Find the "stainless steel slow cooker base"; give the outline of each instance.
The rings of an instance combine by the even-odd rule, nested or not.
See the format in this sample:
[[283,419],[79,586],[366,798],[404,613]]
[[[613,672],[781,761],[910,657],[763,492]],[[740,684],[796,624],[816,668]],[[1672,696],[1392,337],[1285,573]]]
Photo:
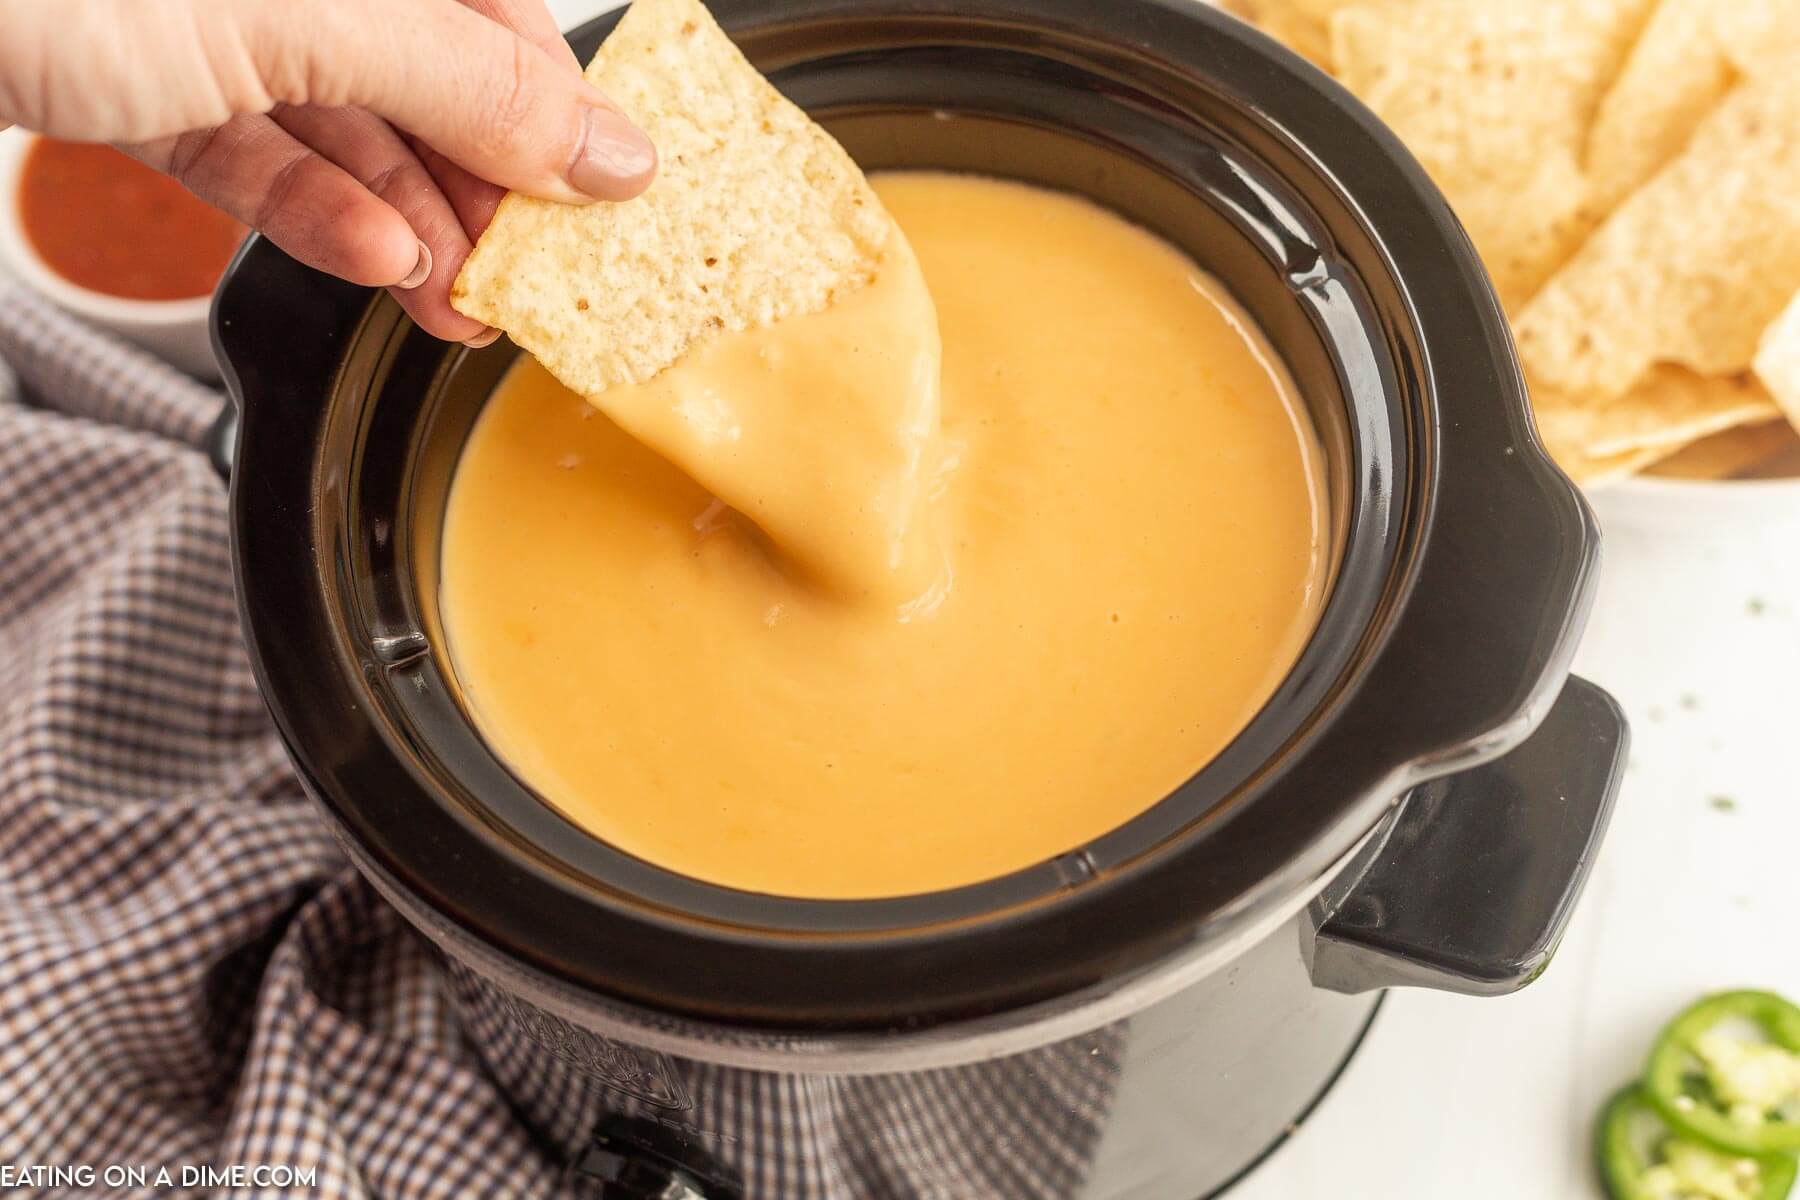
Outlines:
[[971,1200],[1178,1200],[1222,1195],[1292,1134],[1337,1080],[1367,1032],[1384,993],[1343,994],[1314,987],[1302,952],[1313,922],[1302,913],[1207,978],[1127,1017],[1033,1049],[946,1067],[915,1069],[897,1044],[892,1071],[877,1070],[872,1055],[858,1074],[755,1070],[672,1054],[606,1036],[524,999],[534,990],[515,975],[505,988],[469,965],[469,946],[452,947],[447,963],[470,1040],[517,1105],[569,1159],[571,1176],[615,1200],[726,1200],[748,1196],[800,1200],[853,1200],[882,1196]]
[[1188,990],[1127,1020],[1125,1050],[1106,1135],[1101,1139],[1085,1182],[1093,1196],[1221,1195],[1291,1135],[1336,1082],[1365,1037],[1384,993],[1349,996],[1313,988],[1297,956],[1302,933],[1297,922],[1257,946],[1214,988]]
[[[574,1173],[609,1183],[608,1196],[656,1198],[685,1174],[696,1197],[768,1196],[791,1200],[853,1200],[876,1196],[1064,1200],[1180,1200],[1221,1194],[1292,1133],[1337,1078],[1369,1026],[1380,994],[1349,996],[1317,990],[1306,979],[1296,923],[1255,947],[1238,971],[1086,1034],[1018,1055],[959,1067],[846,1077],[740,1070],[601,1041],[464,969],[457,970],[459,1004],[480,1045],[507,1045],[504,1060],[488,1064],[528,1112],[537,1093],[567,1098],[571,1071],[600,1083],[591,1125],[564,1148]],[[501,1028],[527,1033],[531,1046],[490,1033]]]
[[1307,962],[1320,920],[1311,904],[1236,943],[1215,945],[1114,993],[945,1031],[883,1037],[786,1035],[679,1021],[581,992],[489,949],[439,917],[332,825],[347,853],[381,893],[442,951],[470,1042],[522,1112],[565,1155],[576,1186],[599,1186],[607,1200],[860,1200],[864,1197],[972,1200],[1178,1200],[1221,1195],[1286,1139],[1331,1087],[1361,1043],[1383,993],[1341,993],[1315,987]]

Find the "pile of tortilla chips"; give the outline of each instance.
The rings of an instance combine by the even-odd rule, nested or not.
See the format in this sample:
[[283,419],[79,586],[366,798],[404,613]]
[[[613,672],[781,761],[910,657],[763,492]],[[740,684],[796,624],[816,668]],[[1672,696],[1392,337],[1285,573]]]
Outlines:
[[1800,0],[1227,0],[1228,6],[1331,72],[1395,130],[1436,180],[1471,234],[1511,318],[1543,437],[1565,469],[1588,484],[1668,462],[1683,474],[1737,476],[1794,451],[1800,420]]

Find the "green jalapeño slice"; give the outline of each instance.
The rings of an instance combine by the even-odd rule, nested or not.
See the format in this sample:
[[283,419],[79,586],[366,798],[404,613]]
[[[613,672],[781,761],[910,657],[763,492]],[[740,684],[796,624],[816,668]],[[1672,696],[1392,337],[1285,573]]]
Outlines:
[[1796,1176],[1796,1160],[1782,1155],[1748,1156],[1725,1152],[1686,1136],[1671,1127],[1645,1097],[1642,1085],[1632,1085],[1616,1095],[1603,1111],[1598,1132],[1598,1156],[1602,1176],[1611,1200],[1780,1200],[1788,1195]]
[[1774,993],[1738,990],[1701,999],[1675,1018],[1664,1030],[1652,1050],[1644,1081],[1648,1099],[1674,1128],[1726,1151],[1751,1155],[1800,1150],[1800,1009]]

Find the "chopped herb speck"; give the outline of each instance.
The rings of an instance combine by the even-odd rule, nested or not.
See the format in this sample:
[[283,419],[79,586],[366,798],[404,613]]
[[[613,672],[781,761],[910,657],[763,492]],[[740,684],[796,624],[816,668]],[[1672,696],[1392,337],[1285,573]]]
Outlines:
[[1692,711],[1698,709],[1699,703],[1697,696],[1690,693],[1682,695],[1679,699],[1680,707],[1685,710]]
[[1735,811],[1738,806],[1736,801],[1732,796],[1719,794],[1710,797],[1708,802],[1714,810],[1727,813]]
[[1766,603],[1761,597],[1751,597],[1747,603],[1747,610],[1750,616],[1763,616],[1766,610]]

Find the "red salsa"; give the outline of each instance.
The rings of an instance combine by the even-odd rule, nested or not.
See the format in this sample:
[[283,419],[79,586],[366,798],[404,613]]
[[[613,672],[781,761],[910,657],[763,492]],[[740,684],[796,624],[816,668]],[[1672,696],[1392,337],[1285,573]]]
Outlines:
[[245,232],[241,225],[195,198],[177,183],[108,146],[39,138],[28,153],[21,175],[18,200],[23,227],[36,254],[58,275],[89,290],[129,299],[164,300],[205,296],[213,290]]

